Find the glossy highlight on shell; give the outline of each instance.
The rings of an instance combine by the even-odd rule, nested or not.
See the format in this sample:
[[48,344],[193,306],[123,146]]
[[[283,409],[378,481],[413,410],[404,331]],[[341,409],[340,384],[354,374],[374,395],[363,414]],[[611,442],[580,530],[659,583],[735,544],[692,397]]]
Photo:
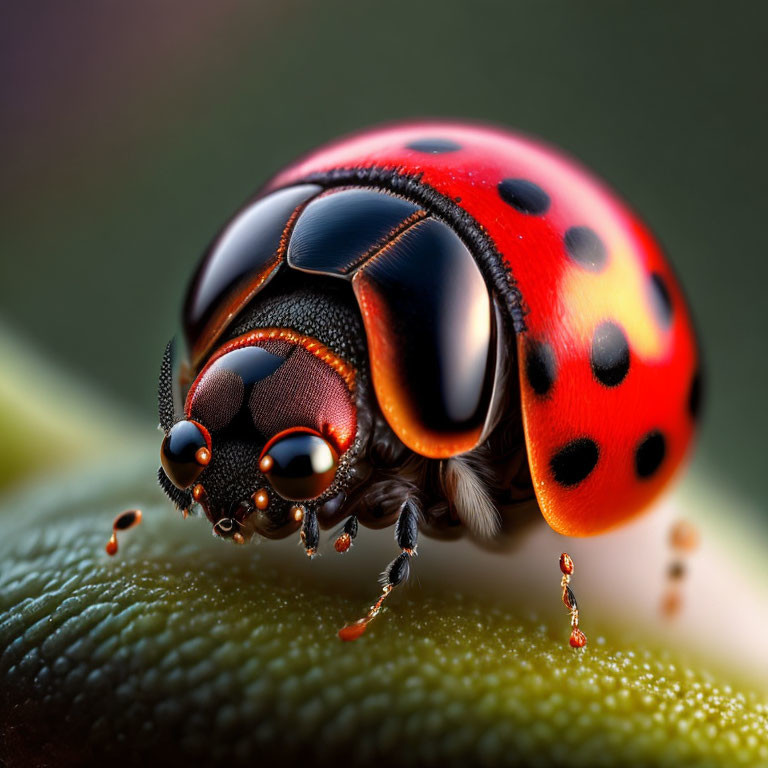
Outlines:
[[[695,431],[701,390],[701,365],[685,300],[662,251],[644,225],[604,184],[554,149],[511,132],[474,125],[428,122],[373,129],[320,149],[275,176],[223,229],[203,256],[189,286],[182,317],[187,357],[174,361],[170,344],[160,374],[160,421],[166,436],[159,482],[179,509],[198,504],[220,537],[241,541],[298,535],[308,556],[317,555],[321,530],[336,528],[333,547],[341,554],[350,549],[360,524],[375,528],[393,525],[399,552],[381,576],[386,593],[408,577],[420,532],[449,539],[465,532],[479,540],[507,535],[523,509],[537,508],[554,531],[583,537],[614,528],[649,507],[682,463]],[[560,561],[564,579],[572,575],[573,561]]]

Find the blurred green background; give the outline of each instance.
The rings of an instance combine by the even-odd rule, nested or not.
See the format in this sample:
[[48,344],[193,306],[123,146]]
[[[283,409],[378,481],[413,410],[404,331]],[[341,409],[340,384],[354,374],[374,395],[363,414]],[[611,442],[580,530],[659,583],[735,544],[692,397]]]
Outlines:
[[300,153],[335,136],[376,122],[415,116],[451,116],[486,120],[533,132],[571,152],[604,177],[641,212],[666,245],[691,300],[704,345],[708,375],[708,408],[695,469],[741,492],[759,509],[768,496],[762,474],[768,410],[764,404],[767,263],[765,241],[768,115],[767,101],[766,6],[760,3],[644,2],[395,2],[254,2],[166,0],[162,2],[4,4],[0,38],[1,137],[0,318],[35,346],[135,409],[137,425],[155,423],[155,381],[163,346],[174,330],[185,282],[201,250],[221,224],[269,175]]

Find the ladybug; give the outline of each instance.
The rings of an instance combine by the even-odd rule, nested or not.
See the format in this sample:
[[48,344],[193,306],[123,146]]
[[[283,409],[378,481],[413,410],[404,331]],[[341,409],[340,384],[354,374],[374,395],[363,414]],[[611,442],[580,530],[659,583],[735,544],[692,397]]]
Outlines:
[[540,141],[496,128],[456,123],[422,122],[373,129],[326,146],[279,173],[225,225],[206,251],[191,281],[183,309],[184,352],[168,344],[158,384],[160,425],[164,432],[158,481],[178,509],[204,511],[216,535],[242,544],[255,536],[277,538],[299,533],[309,557],[317,552],[320,529],[339,527],[335,550],[347,552],[361,524],[376,529],[394,524],[399,553],[383,574],[384,596],[407,577],[419,533],[492,539],[527,507],[537,507],[554,531],[571,536],[597,535],[635,516],[659,494],[683,460],[695,429],[701,395],[700,363],[689,313],[680,288],[656,240],[621,200],[582,167]]

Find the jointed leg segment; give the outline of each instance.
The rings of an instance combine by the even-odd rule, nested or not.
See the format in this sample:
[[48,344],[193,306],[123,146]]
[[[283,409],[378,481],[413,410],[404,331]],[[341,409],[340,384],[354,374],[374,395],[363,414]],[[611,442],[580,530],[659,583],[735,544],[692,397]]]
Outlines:
[[358,529],[358,518],[353,514],[345,523],[342,530],[334,543],[335,550],[340,553],[344,553],[349,550],[353,541],[357,535]]
[[395,587],[407,580],[410,573],[410,560],[415,554],[418,541],[418,529],[420,508],[415,498],[409,496],[402,504],[395,528],[395,538],[402,551],[387,567],[382,574],[381,580],[382,586],[382,593],[378,599],[369,609],[366,615],[357,621],[342,628],[338,633],[340,638],[345,641],[355,640],[363,634],[367,626],[380,612],[383,602]]

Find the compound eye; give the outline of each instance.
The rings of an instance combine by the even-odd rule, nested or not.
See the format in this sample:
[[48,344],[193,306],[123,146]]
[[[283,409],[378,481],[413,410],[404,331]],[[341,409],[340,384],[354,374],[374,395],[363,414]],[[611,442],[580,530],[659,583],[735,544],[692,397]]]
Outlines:
[[180,489],[185,489],[193,485],[199,476],[211,460],[211,440],[207,429],[198,423],[190,420],[186,420],[175,423],[163,441],[161,449],[161,464],[166,474],[173,484]]
[[291,501],[300,501],[313,499],[321,495],[329,488],[334,479],[338,464],[338,454],[331,444],[315,431],[304,427],[298,427],[278,433],[265,445],[260,458],[259,468],[268,478],[275,492],[285,499]]

